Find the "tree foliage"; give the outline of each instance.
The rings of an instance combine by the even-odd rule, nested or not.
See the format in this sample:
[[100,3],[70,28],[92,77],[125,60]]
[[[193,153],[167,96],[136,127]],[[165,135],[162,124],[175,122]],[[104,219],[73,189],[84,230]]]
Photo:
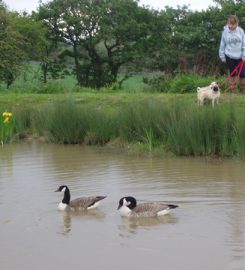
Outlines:
[[10,17],[5,7],[2,5],[0,8],[0,80],[6,83],[8,87],[12,84],[15,79],[20,72],[22,66],[25,59],[25,54],[23,50],[23,38],[11,25],[10,21]]
[[55,0],[41,6],[39,10],[40,18],[42,18],[53,31],[59,40],[67,44],[68,48],[72,49],[71,55],[74,59],[75,66],[74,70],[78,81],[81,86],[100,87],[111,84],[117,80],[119,70],[121,66],[132,61],[139,56],[142,51],[141,43],[146,38],[147,32],[147,25],[146,20],[147,10],[138,6],[137,2],[130,0],[73,0],[67,1],[59,0]]
[[214,0],[215,6],[199,12],[190,10],[187,6],[172,8],[167,6],[161,11],[139,6],[137,0],[52,0],[45,4],[40,4],[38,11],[30,15],[8,11],[2,0],[0,0],[0,80],[10,85],[18,75],[26,62],[31,60],[40,61],[43,72],[43,82],[47,81],[48,74],[54,79],[58,78],[66,68],[72,68],[79,85],[98,88],[116,83],[120,83],[134,72],[147,71],[159,71],[165,74],[175,75],[180,73],[205,75],[222,74],[226,68],[218,59],[218,51],[222,31],[230,14],[235,14],[239,17],[241,27],[245,29],[245,0]]
[[244,23],[245,1],[236,1],[228,0],[226,1],[215,1],[217,6],[208,8],[206,11],[194,12],[190,10],[185,6],[174,9],[167,6],[164,11],[156,12],[150,40],[150,45],[148,67],[151,69],[155,69],[174,74],[181,73],[192,73],[201,75],[214,74],[223,74],[224,68],[218,57],[218,51],[222,31],[230,14],[236,14],[240,19],[240,25],[244,28]]

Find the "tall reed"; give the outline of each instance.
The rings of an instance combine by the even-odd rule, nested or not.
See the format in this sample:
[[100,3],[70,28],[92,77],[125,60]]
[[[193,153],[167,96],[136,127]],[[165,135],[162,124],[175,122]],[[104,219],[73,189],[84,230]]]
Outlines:
[[75,102],[75,100],[69,99],[67,101],[62,103],[58,102],[51,104],[44,108],[40,109],[35,118],[35,127],[40,135],[48,136],[51,141],[67,144],[75,144],[84,143],[92,145],[96,145],[97,144],[102,145],[108,142],[117,135],[115,128],[114,122],[112,119],[111,114],[106,111],[91,107],[92,106],[81,105]]
[[185,104],[175,104],[172,109],[169,115],[169,120],[166,127],[168,140],[169,149],[177,155],[217,155],[228,156],[237,155],[239,151],[239,144],[241,143],[242,139],[239,134],[244,132],[244,128],[241,124],[245,119],[245,117],[236,109],[231,105],[218,106],[214,108],[206,106],[202,107],[192,106],[182,106]]
[[166,102],[162,102],[155,99],[149,99],[117,107],[112,110],[108,110],[108,108],[87,106],[70,99],[64,102],[58,102],[52,103],[45,107],[36,108],[29,112],[28,111],[18,112],[18,120],[16,116],[15,130],[17,133],[17,125],[20,135],[25,129],[29,129],[47,137],[53,142],[73,144],[82,143],[95,145],[96,144],[103,145],[115,139],[130,143],[138,143],[146,145],[149,151],[153,150],[160,147],[166,151],[174,152],[176,155],[197,156],[211,155],[226,156],[239,156],[244,158],[245,154],[245,118],[244,107],[233,104],[222,104],[213,108],[209,106],[198,107],[192,100],[185,100],[181,99]]
[[68,100],[62,103],[58,102],[51,104],[44,109],[39,110],[39,116],[35,119],[38,120],[35,124],[38,130],[44,129],[47,136],[54,142],[58,142],[66,144],[73,144],[82,143],[84,140],[87,128],[88,128],[88,122],[86,117],[87,113],[87,110],[81,107],[77,106],[73,100]]
[[159,124],[164,116],[164,112],[165,110],[164,105],[160,102],[156,100],[150,99],[152,100],[141,101],[137,103],[129,104],[120,108],[118,113],[116,116],[116,122],[120,123],[119,128],[119,136],[124,140],[129,142],[133,141],[137,141],[143,143],[149,143],[149,139],[152,146],[156,145],[158,141],[162,139],[163,135],[158,128]]
[[242,156],[245,151],[245,144],[244,140],[245,128],[245,116],[243,108],[237,108],[232,104],[226,104],[213,108],[210,106],[199,107],[189,101],[178,100],[170,102],[166,104],[160,103],[156,101],[152,102],[146,102],[124,108],[124,112],[121,112],[121,117],[120,121],[122,125],[120,131],[120,136],[128,141],[137,141],[148,144],[151,150],[152,141],[155,146],[163,145],[165,149],[179,155],[192,155],[196,156],[205,155],[211,155],[232,156],[237,155]]
[[99,109],[90,108],[87,112],[86,118],[88,123],[87,130],[86,129],[85,143],[91,145],[103,145],[109,142],[109,141],[118,137],[118,128],[117,123],[112,115],[108,111]]

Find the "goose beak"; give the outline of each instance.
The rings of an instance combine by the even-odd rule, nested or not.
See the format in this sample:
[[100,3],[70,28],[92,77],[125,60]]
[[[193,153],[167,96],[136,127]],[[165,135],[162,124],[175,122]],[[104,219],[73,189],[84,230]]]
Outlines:
[[58,189],[53,192],[59,192],[59,189]]
[[120,205],[118,205],[117,210],[121,209],[120,208]]

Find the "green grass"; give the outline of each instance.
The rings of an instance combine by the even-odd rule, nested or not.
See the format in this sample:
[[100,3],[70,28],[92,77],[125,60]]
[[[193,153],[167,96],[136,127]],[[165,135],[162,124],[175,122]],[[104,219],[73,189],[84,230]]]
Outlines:
[[76,84],[77,86],[76,80],[73,75],[69,75],[59,79],[55,80],[49,78],[46,84],[43,83],[41,79],[41,66],[37,63],[32,63],[25,66],[24,71],[18,76],[8,90],[4,84],[0,85],[0,92],[5,92],[26,93],[46,93],[44,94],[53,93],[62,93],[77,92]]
[[[118,85],[116,84],[107,88],[105,87],[95,91],[110,92],[137,93],[148,92],[154,93],[155,92],[162,93],[160,92],[178,93],[195,92],[198,85],[199,86],[204,86],[208,84],[212,81],[216,81],[218,79],[210,76],[208,77],[201,77],[197,75],[176,75],[175,77],[162,74],[164,73],[144,73],[133,75],[123,82],[122,89],[118,89]],[[0,92],[30,93],[45,94],[71,93],[92,91],[92,89],[83,88],[78,86],[75,76],[73,74],[67,75],[55,80],[50,78],[49,77],[46,84],[42,83],[41,78],[42,74],[40,65],[37,63],[31,63],[26,65],[22,73],[17,78],[8,90],[4,84],[0,84]],[[120,74],[118,80],[122,79],[123,74]],[[222,81],[225,78],[221,78],[218,80]]]
[[[43,136],[49,141],[68,144],[80,143],[92,145],[103,145],[115,142],[119,144],[136,145],[145,151],[153,152],[159,149],[179,155],[205,156],[210,155],[244,157],[245,149],[244,137],[245,133],[245,97],[241,95],[232,96],[229,93],[221,96],[221,105],[214,108],[208,105],[201,107],[197,107],[195,88],[197,84],[203,87],[210,78],[197,78],[185,76],[180,76],[168,84],[169,92],[192,92],[184,95],[179,93],[161,93],[152,90],[142,82],[142,76],[135,76],[125,81],[123,90],[116,90],[109,88],[97,90],[75,87],[74,79],[68,77],[62,81],[55,81],[45,85],[37,83],[35,70],[26,74],[32,77],[18,80],[12,88],[0,90],[0,114],[4,111],[12,111],[16,117],[12,135],[12,139],[21,138],[35,134]],[[25,84],[25,80],[29,81],[32,85]]]
[[[52,103],[56,101],[61,102],[71,98],[78,104],[90,105],[96,108],[101,108],[105,107],[112,110],[118,108],[118,106],[130,103],[140,102],[146,100],[153,98],[160,101],[167,101],[175,99],[181,99],[182,95],[178,94],[174,95],[170,94],[165,94],[153,93],[155,94],[147,93],[139,93],[131,94],[119,92],[108,93],[106,92],[98,92],[94,90],[88,90],[81,93],[53,94],[44,94],[26,93],[4,92],[0,92],[0,107],[4,110],[8,110],[12,108],[23,108],[37,106],[42,106],[46,104]],[[184,98],[194,100],[195,99],[194,95],[188,95]]]
[[[29,95],[23,94],[21,99],[20,94],[0,95],[0,113],[6,108],[14,113],[15,119],[13,138],[21,138],[32,135],[44,136],[48,140],[55,143],[72,144],[104,145],[108,144],[131,145],[137,145],[146,152],[162,151],[181,156],[211,156],[236,157],[245,158],[245,117],[244,96],[239,95],[232,99],[223,100],[222,104],[214,108],[208,105],[201,107],[197,106],[195,95],[148,94],[144,93],[136,94],[77,93],[72,95]],[[3,102],[3,98],[8,98],[9,106]]]

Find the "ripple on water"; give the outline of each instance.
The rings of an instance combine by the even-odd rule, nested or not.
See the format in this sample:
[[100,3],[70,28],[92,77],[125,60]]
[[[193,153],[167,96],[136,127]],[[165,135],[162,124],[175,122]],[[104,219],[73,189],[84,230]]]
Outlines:
[[[167,269],[207,270],[205,269],[226,270],[243,269],[245,257],[245,183],[243,177],[245,173],[244,163],[230,160],[215,162],[203,159],[173,158],[158,158],[143,156],[134,156],[104,152],[93,148],[32,143],[27,144],[7,145],[1,149],[0,162],[0,235],[1,239],[0,252],[3,259],[0,263],[0,269],[19,269],[30,268],[43,269],[55,264],[57,269],[66,269],[67,248],[72,267],[79,267],[81,262],[92,269],[121,269],[130,268],[133,264],[135,269],[162,269],[162,261]],[[161,201],[178,204],[179,208],[161,219],[125,219],[120,217],[117,211],[118,201],[123,195],[133,195],[140,201]],[[96,212],[77,212],[65,213],[57,211],[57,205],[63,194],[54,192],[60,184],[68,184],[72,198],[89,195],[108,195]],[[122,257],[126,258],[123,265],[118,263]],[[98,255],[96,261],[91,253]]]

